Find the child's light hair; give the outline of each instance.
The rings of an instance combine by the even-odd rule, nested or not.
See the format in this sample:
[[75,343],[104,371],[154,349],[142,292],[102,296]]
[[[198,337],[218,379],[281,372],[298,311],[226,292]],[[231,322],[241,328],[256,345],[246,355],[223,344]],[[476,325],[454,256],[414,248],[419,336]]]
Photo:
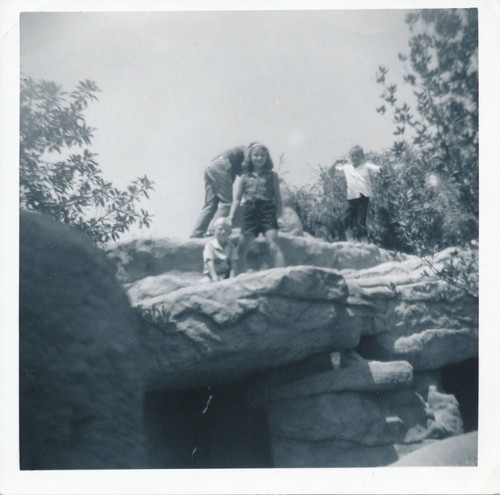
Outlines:
[[231,225],[228,218],[226,217],[219,217],[214,223],[214,229],[215,229],[221,226],[231,227]]
[[349,151],[349,157],[356,153],[356,154],[360,154],[363,159],[364,157],[364,152],[362,147],[358,145],[354,145]]
[[254,166],[251,160],[251,154],[254,149],[258,148],[262,148],[266,152],[267,156],[266,164],[264,166],[264,170],[272,170],[274,166],[273,162],[270,155],[269,150],[266,146],[259,142],[252,142],[249,146],[246,152],[244,161],[242,163],[242,169],[243,173],[250,173],[254,170]]

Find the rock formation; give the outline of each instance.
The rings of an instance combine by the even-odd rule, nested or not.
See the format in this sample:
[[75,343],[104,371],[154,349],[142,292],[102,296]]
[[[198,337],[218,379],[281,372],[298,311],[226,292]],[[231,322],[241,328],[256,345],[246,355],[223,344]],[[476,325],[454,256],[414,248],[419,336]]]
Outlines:
[[153,323],[144,329],[143,342],[149,356],[148,386],[168,390],[205,385],[237,379],[250,373],[285,363],[299,360],[309,355],[330,349],[349,349],[358,345],[360,334],[356,328],[351,329],[342,324],[345,314],[345,304],[348,295],[346,282],[337,271],[312,267],[290,267],[247,274],[212,284],[201,284],[178,290],[166,295],[140,300],[140,308],[146,321]]
[[58,469],[137,468],[145,465],[144,434],[142,407],[144,394],[143,379],[145,359],[138,338],[136,315],[131,310],[124,291],[116,281],[112,268],[102,253],[84,236],[43,215],[21,212],[20,235],[20,294],[19,325],[20,437],[21,469]]
[[[227,380],[224,370],[231,370],[229,375],[233,380],[252,373],[263,373],[252,401],[266,412],[274,465],[284,467],[361,466],[386,465],[431,441],[463,433],[463,425],[458,403],[453,396],[442,392],[439,369],[477,356],[477,301],[453,289],[436,277],[424,276],[425,264],[417,257],[390,253],[371,245],[355,243],[327,243],[306,237],[298,238],[281,234],[280,241],[289,268],[269,270],[265,243],[257,241],[250,256],[253,268],[261,271],[207,286],[197,286],[195,274],[201,259],[202,243],[190,267],[184,258],[184,271],[177,270],[169,281],[184,281],[184,289],[162,296],[155,290],[157,278],[165,285],[168,272],[156,277],[149,272],[140,275],[127,267],[137,267],[135,259],[147,260],[147,252],[151,252],[150,267],[162,271],[172,244],[165,240],[148,247],[138,240],[108,253],[116,260],[133,305],[142,307],[148,320],[166,328],[174,326],[185,343],[194,337],[189,332],[196,328],[197,345],[205,350],[205,359],[198,356],[174,365],[183,385],[189,387]],[[350,336],[351,341],[322,339],[309,328],[317,323],[311,314],[323,315],[329,306],[310,300],[325,292],[324,281],[327,273],[333,287],[347,283],[330,305],[335,308],[327,324],[333,334]],[[259,284],[269,287],[281,278],[297,288],[294,297],[264,298]],[[246,325],[235,331],[240,322],[230,330],[229,319],[247,313],[252,306],[258,308],[259,316],[253,329]],[[230,353],[220,352],[213,362],[208,356],[221,341],[230,342],[235,330]],[[332,369],[329,352],[341,350],[341,368]],[[187,361],[206,366],[194,377]],[[453,251],[448,250],[436,258],[437,267],[446,261]],[[160,385],[166,390],[174,390],[179,386],[165,381]],[[247,339],[249,334],[264,346],[258,348]],[[175,345],[177,362],[185,354]],[[305,307],[310,309],[306,317],[298,319]],[[185,310],[190,314],[186,318],[178,318]],[[209,368],[221,366],[216,375]],[[223,329],[227,331],[225,339],[219,338]],[[315,277],[318,285],[311,291]]]
[[[305,236],[279,235],[288,267],[269,270],[269,253],[261,239],[254,244],[248,260],[253,272],[212,284],[198,284],[205,240],[138,240],[109,249],[107,259],[79,234],[39,215],[21,214],[20,345],[21,457],[22,469],[153,467],[335,467],[386,466],[427,444],[464,432],[460,406],[454,396],[443,390],[440,370],[477,357],[477,301],[446,285],[436,277],[424,276],[425,265],[416,257],[390,253],[372,245],[345,242],[327,243]],[[453,252],[447,250],[436,261],[443,264]]]
[[393,463],[391,466],[398,467],[408,467],[425,466],[429,467],[448,466],[477,466],[477,457],[478,433],[475,431],[467,434],[457,436],[427,445]]

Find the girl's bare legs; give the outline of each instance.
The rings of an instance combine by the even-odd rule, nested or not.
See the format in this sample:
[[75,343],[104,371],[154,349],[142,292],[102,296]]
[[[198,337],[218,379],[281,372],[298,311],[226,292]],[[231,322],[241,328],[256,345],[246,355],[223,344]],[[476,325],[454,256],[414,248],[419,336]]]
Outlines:
[[284,256],[278,243],[278,232],[276,229],[272,229],[265,232],[265,237],[268,244],[269,249],[274,262],[274,267],[285,267],[285,261]]
[[238,274],[246,272],[247,268],[247,256],[251,243],[254,241],[255,237],[252,233],[245,233],[240,235],[238,245],[238,256],[239,260],[238,265]]

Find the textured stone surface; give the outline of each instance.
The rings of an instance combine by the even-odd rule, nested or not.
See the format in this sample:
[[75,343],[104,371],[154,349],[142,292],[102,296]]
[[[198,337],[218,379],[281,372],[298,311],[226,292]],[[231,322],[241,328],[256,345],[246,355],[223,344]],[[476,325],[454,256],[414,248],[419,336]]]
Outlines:
[[[400,446],[420,444],[429,439],[437,439],[464,433],[457,403],[455,397],[437,391],[435,386],[430,386],[427,401],[413,390],[399,390],[391,392],[368,393],[364,392],[342,392],[303,396],[268,402],[266,408],[270,432],[273,437],[303,442],[330,442],[329,448],[332,452],[336,441],[348,441],[353,452],[355,444],[360,447],[399,444]],[[280,387],[287,387],[292,384],[287,384]]]
[[[136,240],[108,251],[108,261],[83,237],[44,217],[23,213],[21,227],[20,340],[20,414],[22,467],[27,469],[104,468],[191,466],[198,441],[202,424],[209,437],[203,439],[207,466],[228,467],[228,458],[249,449],[231,433],[224,435],[230,420],[244,436],[249,411],[269,426],[260,430],[263,439],[269,432],[275,467],[357,467],[386,465],[433,439],[462,434],[463,427],[457,400],[442,390],[439,375],[440,367],[477,356],[477,301],[447,287],[434,277],[424,278],[422,261],[415,257],[395,255],[371,245],[356,243],[328,243],[311,238],[279,234],[289,268],[268,270],[270,256],[262,238],[255,242],[249,255],[249,266],[258,271],[213,284],[198,285],[205,239],[175,240]],[[216,459],[207,454],[221,438],[207,440],[211,436],[224,437],[225,451]],[[255,466],[268,465],[264,443],[254,451]],[[341,369],[332,369],[330,351],[341,351]],[[136,311],[132,312],[124,292],[114,280],[116,270]],[[437,263],[444,263],[450,250],[437,257]],[[196,432],[186,417],[197,417]],[[144,448],[144,425],[149,445]],[[231,401],[238,394],[246,400]],[[216,426],[207,422],[211,413]]]
[[[158,239],[136,240],[118,245],[108,251],[108,256],[115,262],[120,280],[129,283],[150,276],[154,276],[173,271],[202,273],[202,254],[205,243],[210,239],[190,239],[186,240],[170,238],[171,239]],[[338,269],[352,269],[359,270],[392,261],[402,261],[410,258],[405,255],[391,253],[376,246],[354,242],[344,242],[330,243],[308,236],[300,237],[280,232],[279,243],[284,254],[287,266],[308,265]],[[265,269],[271,267],[271,260],[265,240],[261,236],[253,243],[248,256],[248,266],[252,269]],[[233,235],[233,242],[237,239]]]
[[[423,261],[413,256],[401,262],[391,262],[360,271],[346,270],[342,272],[349,286],[349,312],[353,326],[361,326],[362,335],[366,335],[358,351],[366,358],[386,361],[403,360],[410,362],[417,371],[437,369],[447,365],[457,363],[476,356],[478,352],[478,299],[462,293],[434,276],[424,276],[424,270],[430,271]],[[436,257],[436,268],[442,266],[455,251],[446,250]]]
[[[319,401],[317,397],[303,401],[289,401],[284,408],[282,402],[272,403],[269,408],[272,450],[276,467],[372,467],[388,465],[442,438],[461,434],[459,414],[453,396],[439,393],[432,397],[430,404],[425,403],[419,395],[410,391],[376,395],[344,393],[325,395]],[[434,465],[429,460],[423,465]]]
[[292,207],[288,206],[283,206],[283,211],[282,216],[283,226],[280,228],[280,232],[296,236],[303,236],[304,234],[302,223],[297,213]]
[[428,393],[427,402],[434,415],[434,424],[432,425],[433,431],[431,436],[435,438],[444,438],[455,435],[459,435],[463,433],[463,423],[459,408],[458,402],[454,396],[450,394],[446,394],[437,390],[437,386],[431,386]]
[[144,300],[150,299],[154,297],[164,295],[169,293],[191,285],[195,285],[200,279],[200,274],[195,272],[170,272],[156,276],[150,276],[129,284],[125,284],[126,291],[132,306],[136,306]]
[[206,239],[189,239],[163,238],[161,239],[139,239],[126,243],[121,243],[107,251],[108,258],[115,263],[118,278],[121,282],[128,283],[150,276],[160,275],[169,272],[196,272],[201,274],[203,266],[202,254]]
[[164,296],[143,300],[141,306],[146,322],[142,339],[148,355],[148,381],[153,388],[174,389],[198,385],[208,385],[216,381],[226,381],[284,363],[299,360],[311,354],[336,348],[353,348],[359,343],[359,332],[343,325],[347,287],[341,275],[337,271],[312,267],[290,267],[249,274],[211,284],[202,284],[182,289]]
[[[374,267],[358,271],[346,270],[342,272],[348,282],[350,295],[350,302],[353,306],[353,311],[359,311],[359,307],[364,308],[364,314],[370,315],[373,321],[371,329],[366,329],[366,334],[376,334],[384,332],[394,332],[401,336],[433,328],[452,328],[477,327],[478,319],[477,299],[462,294],[434,276],[425,276],[424,271],[429,269],[419,258],[409,257],[404,261],[383,263]],[[446,250],[438,259],[442,264],[451,251]]]
[[342,365],[341,369],[325,371],[320,373],[315,373],[298,380],[280,385],[269,385],[266,390],[266,401],[280,400],[311,396],[329,392],[360,391],[371,392],[410,388],[413,383],[413,370],[411,365],[404,361],[385,362],[356,360],[342,356]]
[[395,467],[430,466],[477,466],[478,440],[478,436],[477,431],[434,442],[419,449],[405,456],[391,465]]
[[280,179],[280,192],[282,201],[283,209],[282,215],[283,225],[280,232],[296,236],[302,236],[304,233],[302,223],[298,215],[293,206],[292,194],[288,186],[284,180]]
[[276,468],[313,468],[336,467],[370,467],[385,466],[394,462],[398,459],[398,454],[393,445],[365,446],[342,440],[320,441],[311,442],[277,437],[272,437],[272,450]]
[[267,407],[269,426],[272,436],[307,441],[343,440],[365,445],[377,445],[389,443],[397,438],[389,439],[390,432],[387,424],[380,400],[376,394],[362,394],[350,392],[324,394],[286,401],[272,402]]
[[105,258],[87,238],[45,216],[22,212],[20,228],[20,358],[19,367],[20,389],[20,447],[22,469],[62,469],[137,468],[144,465],[144,447],[142,405],[143,401],[143,357],[138,339],[138,322],[129,305],[125,294],[114,278],[114,270]]
[[399,336],[393,333],[383,333],[374,338],[365,340],[362,349],[363,355],[372,359],[405,360],[411,363],[416,370],[431,370],[440,368],[450,364],[458,363],[472,357],[478,356],[478,335],[477,328],[443,329],[436,329],[432,328],[406,336]]
[[267,408],[271,435],[298,440],[311,441],[343,440],[362,445],[383,445],[391,443],[408,443],[419,442],[426,438],[435,437],[434,428],[434,417],[431,410],[418,394],[412,391],[399,391],[380,393],[358,393],[352,392],[330,393],[268,403]]

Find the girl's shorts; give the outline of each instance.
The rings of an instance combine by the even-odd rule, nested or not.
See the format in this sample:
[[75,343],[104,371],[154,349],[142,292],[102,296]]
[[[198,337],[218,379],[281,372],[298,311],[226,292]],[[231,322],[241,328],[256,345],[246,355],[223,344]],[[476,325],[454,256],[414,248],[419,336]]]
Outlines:
[[245,234],[253,234],[256,238],[260,232],[264,233],[269,230],[278,229],[278,225],[276,215],[276,210],[274,202],[262,200],[254,200],[252,201],[248,201],[243,204],[243,219],[242,232]]

